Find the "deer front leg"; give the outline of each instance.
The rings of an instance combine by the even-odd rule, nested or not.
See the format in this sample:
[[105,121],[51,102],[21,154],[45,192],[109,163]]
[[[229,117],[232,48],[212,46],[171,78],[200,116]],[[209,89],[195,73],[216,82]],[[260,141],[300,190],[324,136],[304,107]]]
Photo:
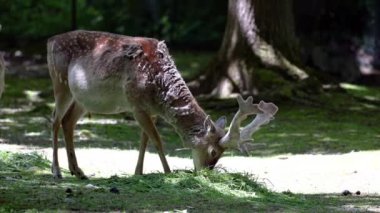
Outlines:
[[[142,175],[143,173],[143,168],[145,153],[149,138],[147,134],[142,130],[141,129],[140,139],[140,143],[139,152],[138,161],[135,170],[135,175]],[[152,120],[152,121],[155,125],[156,121],[156,117],[153,117]]]
[[[146,112],[139,110],[135,110],[134,112],[134,116],[136,120],[139,124],[142,129],[151,141],[153,141],[159,155],[165,173],[170,173],[171,171],[168,164],[165,156],[163,151],[162,142],[153,121],[152,120],[151,116],[146,113]],[[140,152],[143,151],[145,152],[145,147],[144,150],[140,149]],[[139,152],[139,156],[143,155]]]
[[143,167],[145,152],[147,146],[148,140],[149,139],[147,134],[142,130],[141,133],[141,138],[139,152],[138,160],[135,171],[135,175],[142,175],[143,173]]
[[62,120],[62,126],[64,133],[65,142],[68,160],[69,169],[72,175],[75,175],[77,178],[82,179],[87,179],[87,178],[83,172],[79,167],[77,161],[74,149],[74,144],[73,140],[74,134],[74,129],[76,125],[76,123],[79,119],[85,112],[85,110],[77,104],[74,101]]

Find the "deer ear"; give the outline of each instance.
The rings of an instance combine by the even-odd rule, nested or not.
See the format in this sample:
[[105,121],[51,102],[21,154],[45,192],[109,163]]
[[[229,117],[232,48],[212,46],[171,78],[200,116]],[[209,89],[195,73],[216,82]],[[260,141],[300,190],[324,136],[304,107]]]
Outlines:
[[204,123],[204,127],[207,131],[206,132],[208,133],[212,132],[210,133],[214,133],[216,130],[214,125],[211,120],[209,115],[208,115],[205,120]]
[[137,44],[127,44],[122,46],[124,53],[125,57],[127,57],[129,59],[134,59],[143,53],[143,50],[141,45]]
[[227,121],[227,120],[226,116],[223,116],[219,118],[215,123],[216,126],[222,129],[226,129],[225,128]]

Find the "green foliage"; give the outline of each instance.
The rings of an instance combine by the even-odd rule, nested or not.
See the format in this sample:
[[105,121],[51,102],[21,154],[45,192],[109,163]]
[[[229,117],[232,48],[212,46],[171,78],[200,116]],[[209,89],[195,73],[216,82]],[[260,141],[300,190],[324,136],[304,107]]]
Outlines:
[[95,19],[99,21],[94,25],[90,26],[89,23],[82,23],[82,26],[91,27],[107,31],[130,35],[140,35],[156,37],[172,42],[178,43],[182,43],[186,42],[188,44],[213,42],[218,43],[222,36],[225,23],[225,18],[227,6],[227,1],[221,2],[217,0],[207,1],[209,2],[186,0],[180,2],[171,0],[157,1],[138,1],[134,0],[124,1],[113,0],[109,1],[97,1],[95,0],[87,5],[98,11],[100,16]]
[[[2,26],[1,36],[6,38],[23,39],[27,38],[34,39],[43,38],[61,32],[68,31],[70,28],[70,11],[71,6],[69,1],[58,1],[44,0],[38,1],[26,0],[18,0],[12,1],[0,0],[0,6],[1,16],[0,23]],[[78,18],[79,22],[89,22],[93,16],[97,15],[97,12],[90,8],[85,8],[85,0],[78,0]]]
[[[171,42],[189,45],[194,44],[208,44],[213,41],[214,45],[219,44],[224,28],[227,5],[227,1],[221,2],[217,0],[213,0],[206,3],[202,1],[185,0],[180,2],[171,0],[155,1],[145,1],[129,0],[125,1],[115,0],[101,1],[103,0],[77,0],[77,19],[78,27],[84,29],[107,31],[111,32],[136,36],[142,36],[157,37]],[[27,0],[16,0],[12,1],[0,0],[0,24],[2,27],[0,31],[0,38],[13,41],[17,40],[34,39],[44,39],[49,36],[70,30],[71,20],[71,1],[66,1],[44,0],[39,1]]]

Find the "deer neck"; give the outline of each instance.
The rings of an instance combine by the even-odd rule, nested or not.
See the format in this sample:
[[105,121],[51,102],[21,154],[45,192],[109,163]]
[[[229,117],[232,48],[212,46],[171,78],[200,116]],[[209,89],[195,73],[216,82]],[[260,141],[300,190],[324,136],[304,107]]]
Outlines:
[[195,102],[191,104],[190,108],[192,108],[191,112],[190,112],[186,114],[182,114],[180,113],[175,115],[172,124],[174,126],[184,142],[191,143],[187,145],[192,145],[192,138],[196,136],[204,135],[205,134],[207,130],[205,127],[205,122],[207,118],[207,117],[206,113],[202,110],[196,102]]
[[194,144],[192,138],[201,134],[204,134],[206,130],[204,126],[205,120],[207,119],[207,115],[204,111],[198,104],[174,64],[175,63],[171,63],[164,68],[163,71],[155,75],[153,80],[156,91],[156,98],[158,103],[160,103],[160,110],[159,114],[174,127],[186,145],[190,146]]

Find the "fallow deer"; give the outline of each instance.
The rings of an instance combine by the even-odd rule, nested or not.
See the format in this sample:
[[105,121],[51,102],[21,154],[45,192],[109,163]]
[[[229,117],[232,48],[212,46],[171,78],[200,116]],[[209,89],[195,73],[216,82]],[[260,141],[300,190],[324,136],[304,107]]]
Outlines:
[[[198,104],[186,85],[175,65],[164,42],[152,38],[136,37],[131,37],[103,32],[87,31],[79,30],[57,35],[48,40],[47,49],[48,66],[54,89],[55,107],[53,114],[53,155],[52,170],[54,178],[62,178],[58,160],[58,132],[61,125],[63,130],[70,171],[72,175],[82,178],[87,178],[78,165],[74,150],[73,137],[74,128],[78,119],[87,112],[93,113],[112,114],[131,111],[142,130],[139,153],[135,174],[142,174],[144,155],[148,140],[152,141],[157,149],[165,173],[169,173],[170,169],[165,157],[160,136],[151,117],[158,116],[163,118],[174,127],[186,146],[192,148],[193,161],[196,170],[214,167],[224,151],[228,148],[236,147],[243,151],[251,140],[251,135],[259,126],[269,122],[278,109],[274,104],[262,102],[253,105],[251,96],[245,101],[238,96],[239,109],[234,118],[227,133],[223,130],[227,121],[224,116],[214,123]],[[258,114],[254,120],[240,132],[240,122],[252,114]]]

